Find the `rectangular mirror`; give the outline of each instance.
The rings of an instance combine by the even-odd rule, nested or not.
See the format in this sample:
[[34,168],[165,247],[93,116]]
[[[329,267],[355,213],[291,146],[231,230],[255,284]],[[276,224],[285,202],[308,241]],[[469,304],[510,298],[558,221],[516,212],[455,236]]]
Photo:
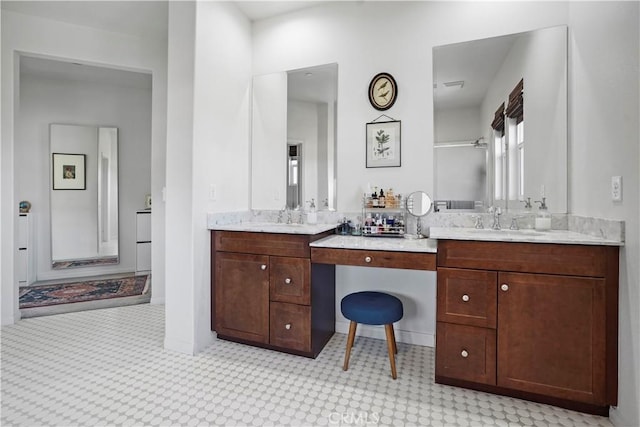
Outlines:
[[567,213],[567,27],[559,26],[522,33],[435,47],[433,51],[434,89],[434,166],[435,177],[434,204],[439,211],[449,209],[482,210],[493,204],[511,210],[525,209],[525,200],[538,201],[544,197],[551,212]]
[[336,209],[336,161],[337,63],[283,72],[254,76],[253,81],[252,126],[252,209],[282,209],[285,205],[291,209],[307,209],[309,200],[314,199],[319,210]]
[[118,213],[118,128],[54,124],[50,124],[51,184],[50,188],[52,260],[52,268],[58,269],[119,263]]

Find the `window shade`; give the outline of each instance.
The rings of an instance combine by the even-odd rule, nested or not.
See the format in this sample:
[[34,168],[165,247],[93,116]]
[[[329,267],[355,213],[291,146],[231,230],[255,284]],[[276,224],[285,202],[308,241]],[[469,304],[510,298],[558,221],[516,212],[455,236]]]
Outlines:
[[505,107],[505,103],[502,103],[495,113],[493,122],[491,123],[491,127],[502,136],[504,133],[505,120],[504,115]]
[[523,121],[524,112],[523,109],[523,79],[521,79],[509,96],[508,106],[506,110],[506,116],[512,119],[516,119],[516,123],[519,123]]

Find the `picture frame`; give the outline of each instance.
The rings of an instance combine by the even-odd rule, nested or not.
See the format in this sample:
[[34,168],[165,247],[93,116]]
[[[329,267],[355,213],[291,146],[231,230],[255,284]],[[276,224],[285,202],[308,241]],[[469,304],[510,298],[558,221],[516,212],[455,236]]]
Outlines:
[[397,120],[392,121],[376,122],[371,122],[366,124],[366,168],[389,167],[401,167],[401,121]]
[[86,154],[52,153],[52,178],[53,190],[86,190]]

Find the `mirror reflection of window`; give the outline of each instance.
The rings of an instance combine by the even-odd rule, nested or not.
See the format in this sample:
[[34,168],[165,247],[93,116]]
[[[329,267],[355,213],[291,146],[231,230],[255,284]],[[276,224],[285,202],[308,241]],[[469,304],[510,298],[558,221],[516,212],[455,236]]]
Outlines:
[[500,201],[504,200],[505,176],[504,172],[506,169],[506,150],[504,149],[505,145],[505,137],[503,133],[498,132],[494,132],[494,197],[495,201]]
[[522,201],[525,199],[524,194],[524,167],[525,163],[524,160],[525,156],[524,147],[524,121],[522,121],[516,125],[516,139],[517,143],[518,163],[518,200]]
[[[486,184],[483,198],[487,205],[494,204],[503,208],[520,210],[526,197],[539,198],[544,188],[551,189],[545,195],[554,212],[567,212],[567,27],[561,26],[441,46],[433,47],[434,129],[434,195],[437,202],[454,200],[462,195],[469,197],[459,189],[475,189],[480,181],[476,176],[462,176],[472,150],[457,149],[455,163],[449,164],[445,155],[454,149],[444,149],[445,143],[474,140],[480,137],[487,141],[486,172]],[[527,119],[524,125],[524,82],[527,87]],[[497,107],[504,103],[502,111],[494,117]],[[526,156],[524,129],[526,125]],[[451,170],[458,172],[452,178]]]

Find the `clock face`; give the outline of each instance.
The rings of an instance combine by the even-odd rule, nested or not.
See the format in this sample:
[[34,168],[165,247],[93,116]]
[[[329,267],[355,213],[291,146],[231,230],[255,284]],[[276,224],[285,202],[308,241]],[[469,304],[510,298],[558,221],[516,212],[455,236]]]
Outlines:
[[388,110],[394,103],[397,96],[397,86],[393,77],[387,73],[380,73],[373,78],[369,86],[369,99],[373,107],[379,110]]

